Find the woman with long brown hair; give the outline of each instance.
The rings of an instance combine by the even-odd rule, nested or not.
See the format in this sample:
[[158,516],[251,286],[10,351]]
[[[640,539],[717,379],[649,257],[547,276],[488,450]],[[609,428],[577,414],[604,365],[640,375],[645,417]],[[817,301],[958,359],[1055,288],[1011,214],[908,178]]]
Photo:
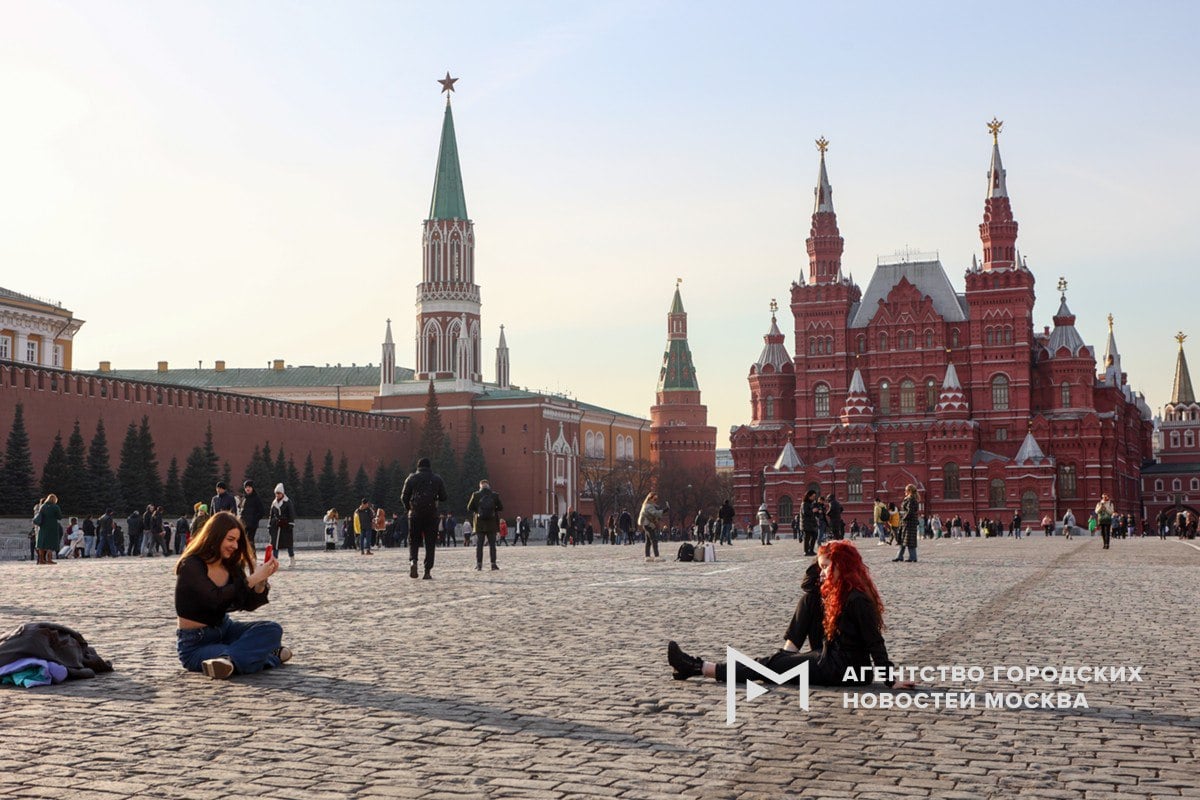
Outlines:
[[215,513],[192,537],[176,565],[175,604],[178,618],[177,649],[181,663],[189,671],[202,672],[212,678],[227,678],[236,673],[254,673],[268,667],[277,667],[291,658],[291,649],[281,646],[282,628],[278,623],[264,621],[249,623],[236,622],[229,617],[229,611],[253,611],[268,602],[268,578],[279,569],[279,561],[274,558],[259,566],[242,522],[232,512]]
[[[864,685],[871,681],[862,679],[864,667],[892,668],[882,634],[884,606],[879,593],[855,545],[851,541],[838,540],[821,545],[817,552],[817,562],[809,567],[801,584],[803,592],[785,636],[784,646],[773,655],[757,659],[759,663],[779,674],[806,662],[810,665],[809,682],[814,685]],[[700,675],[726,681],[726,664],[709,662],[683,652],[675,642],[668,643],[668,660],[677,681]],[[760,676],[739,663],[735,679],[742,681]],[[811,644],[811,652],[799,653],[806,640]],[[896,688],[913,688],[911,683],[896,683]],[[851,666],[856,674],[851,680],[846,674]]]

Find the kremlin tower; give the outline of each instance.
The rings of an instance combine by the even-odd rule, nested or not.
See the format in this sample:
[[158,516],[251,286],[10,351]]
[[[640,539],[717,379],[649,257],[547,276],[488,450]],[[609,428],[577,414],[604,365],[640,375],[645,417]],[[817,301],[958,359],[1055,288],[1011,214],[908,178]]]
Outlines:
[[678,283],[668,317],[668,335],[656,395],[656,403],[651,409],[650,443],[651,459],[657,465],[690,473],[706,474],[715,472],[716,428],[707,426],[707,409],[700,401],[700,392],[687,339],[687,315],[683,307]]

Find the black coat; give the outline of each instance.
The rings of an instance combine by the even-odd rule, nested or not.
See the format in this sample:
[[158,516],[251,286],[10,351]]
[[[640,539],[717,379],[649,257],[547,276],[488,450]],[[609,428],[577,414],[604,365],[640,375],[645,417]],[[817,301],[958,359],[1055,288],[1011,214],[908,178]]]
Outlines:
[[95,677],[96,673],[113,671],[112,663],[101,658],[80,634],[72,629],[55,623],[38,622],[23,624],[0,639],[0,664],[6,664],[25,658],[33,658],[60,663],[67,668],[68,679]]
[[290,499],[285,497],[279,505],[273,503],[270,510],[270,521],[269,526],[270,534],[274,540],[277,534],[276,548],[281,549],[292,547],[294,543],[293,539],[295,514]]
[[419,518],[423,519],[436,518],[438,511],[438,503],[447,501],[448,497],[443,479],[428,467],[419,467],[416,471],[410,474],[406,479],[402,489],[402,503],[410,518]]
[[264,507],[262,499],[256,491],[248,493],[244,496],[244,500],[240,517],[247,530],[252,531],[256,530],[265,514]]

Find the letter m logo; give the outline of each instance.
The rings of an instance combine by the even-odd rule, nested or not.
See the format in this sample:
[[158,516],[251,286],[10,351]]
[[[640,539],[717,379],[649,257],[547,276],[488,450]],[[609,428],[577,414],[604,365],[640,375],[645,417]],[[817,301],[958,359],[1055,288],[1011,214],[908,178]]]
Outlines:
[[[727,725],[732,725],[736,719],[737,690],[736,685],[737,665],[741,664],[763,678],[778,685],[799,678],[799,701],[801,710],[809,711],[809,663],[806,661],[782,673],[778,673],[749,658],[734,648],[727,646],[726,688],[727,700]],[[750,681],[746,682],[746,701],[752,701],[769,690]]]

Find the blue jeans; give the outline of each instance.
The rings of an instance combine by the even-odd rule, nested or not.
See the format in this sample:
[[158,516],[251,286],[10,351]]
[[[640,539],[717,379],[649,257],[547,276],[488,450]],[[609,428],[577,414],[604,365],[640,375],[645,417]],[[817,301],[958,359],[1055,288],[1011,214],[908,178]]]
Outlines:
[[177,629],[177,649],[181,663],[189,671],[200,672],[203,660],[225,657],[232,661],[236,673],[245,674],[258,672],[268,667],[278,667],[282,664],[275,652],[281,645],[282,629],[278,623],[271,621],[260,621],[249,623],[236,622],[227,615],[219,625],[189,630]]
[[875,525],[875,534],[880,542],[886,542],[889,537],[884,523],[876,522]]
[[906,548],[909,552],[909,556],[908,561],[915,562],[917,561],[917,548],[914,546],[901,545],[897,559],[899,560],[903,560]]
[[720,543],[731,545],[733,540],[731,538],[732,522],[724,522],[721,524]]

